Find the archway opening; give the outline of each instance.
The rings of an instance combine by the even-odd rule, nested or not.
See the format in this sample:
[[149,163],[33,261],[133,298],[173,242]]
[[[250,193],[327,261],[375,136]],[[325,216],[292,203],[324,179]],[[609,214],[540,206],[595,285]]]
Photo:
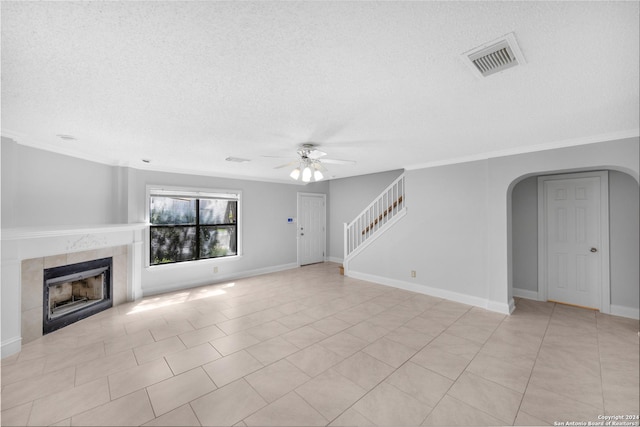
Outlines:
[[[637,261],[640,257],[639,226],[640,222],[638,181],[636,177],[624,171],[611,168],[599,168],[594,170],[607,170],[609,174],[609,220],[610,250],[609,258],[610,268],[610,307],[607,307],[610,314],[638,319],[640,315],[640,271]],[[509,287],[509,296],[516,299],[521,298],[541,300],[544,295],[538,288],[538,266],[540,261],[538,255],[538,176],[564,173],[585,172],[581,171],[560,171],[526,174],[513,181],[509,187],[508,195]]]

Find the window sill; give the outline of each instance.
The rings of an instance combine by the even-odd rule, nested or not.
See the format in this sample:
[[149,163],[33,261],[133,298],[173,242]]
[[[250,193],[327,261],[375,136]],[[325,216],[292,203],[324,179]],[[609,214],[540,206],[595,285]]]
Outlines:
[[169,267],[178,268],[192,268],[198,266],[206,266],[204,265],[213,266],[233,262],[237,262],[243,258],[243,254],[239,254],[239,255],[224,257],[202,259],[200,260],[187,261],[171,263],[151,265],[145,265],[145,268],[150,270],[161,269],[168,269]]

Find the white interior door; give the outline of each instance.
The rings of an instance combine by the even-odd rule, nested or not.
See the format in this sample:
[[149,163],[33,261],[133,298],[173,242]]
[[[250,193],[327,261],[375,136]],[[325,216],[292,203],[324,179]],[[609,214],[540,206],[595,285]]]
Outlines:
[[298,263],[301,265],[323,262],[325,255],[325,226],[326,218],[325,203],[326,195],[322,194],[302,193],[298,193]]
[[608,261],[608,239],[602,237],[608,230],[608,218],[603,218],[603,203],[608,204],[608,195],[603,193],[607,188],[602,181],[606,178],[606,172],[598,172],[593,174],[579,174],[540,178],[542,187],[543,217],[542,243],[544,247],[542,260],[543,264],[543,278],[547,293],[546,299],[590,308],[602,309],[604,292],[608,292],[603,285],[603,260],[606,254]]

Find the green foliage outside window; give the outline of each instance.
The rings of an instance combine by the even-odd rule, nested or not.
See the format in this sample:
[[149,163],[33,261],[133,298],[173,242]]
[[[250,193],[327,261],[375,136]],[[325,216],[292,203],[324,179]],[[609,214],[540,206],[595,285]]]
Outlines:
[[228,256],[237,255],[237,200],[219,199],[206,199],[157,196],[151,196],[150,203],[150,264],[154,265]]

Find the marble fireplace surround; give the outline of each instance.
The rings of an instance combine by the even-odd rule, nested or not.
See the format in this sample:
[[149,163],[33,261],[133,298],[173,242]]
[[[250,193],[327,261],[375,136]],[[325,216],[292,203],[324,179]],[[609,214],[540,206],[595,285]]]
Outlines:
[[50,227],[3,229],[1,237],[2,241],[1,300],[1,354],[3,358],[20,351],[21,346],[42,336],[42,307],[43,273],[46,268],[76,263],[106,257],[113,257],[113,306],[142,297],[141,282],[141,274],[143,255],[143,234],[146,224],[117,224],[98,226]]

